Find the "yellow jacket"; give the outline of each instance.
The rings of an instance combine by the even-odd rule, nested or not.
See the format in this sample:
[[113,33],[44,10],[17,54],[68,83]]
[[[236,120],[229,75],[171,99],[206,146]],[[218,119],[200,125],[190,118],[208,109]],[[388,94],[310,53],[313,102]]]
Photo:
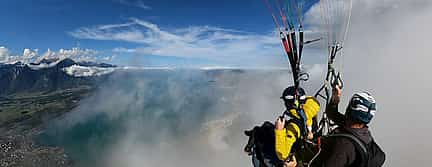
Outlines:
[[[291,151],[291,148],[300,136],[301,135],[300,128],[297,124],[291,122],[286,125],[284,129],[280,130],[275,130],[275,143],[276,153],[279,159],[283,161],[287,159]],[[314,98],[310,96],[308,96],[304,105],[303,104],[303,109],[305,113],[307,120],[306,124],[308,128],[312,126],[313,121],[312,119],[317,116],[318,112],[319,112],[320,108],[319,102]],[[299,118],[298,114],[296,110],[292,109],[291,111],[290,109],[291,114]]]

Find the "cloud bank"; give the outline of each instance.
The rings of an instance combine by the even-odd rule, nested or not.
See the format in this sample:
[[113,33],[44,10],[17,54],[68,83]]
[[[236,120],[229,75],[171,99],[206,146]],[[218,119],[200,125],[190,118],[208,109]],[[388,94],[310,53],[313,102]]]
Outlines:
[[[80,155],[92,157],[91,161],[97,165],[82,165],[85,166],[127,166],[131,167],[146,166],[215,166],[250,166],[249,157],[241,150],[247,140],[242,131],[260,123],[265,120],[273,120],[282,110],[282,104],[279,98],[280,94],[279,89],[283,88],[290,78],[286,70],[274,71],[261,71],[257,70],[238,72],[234,70],[198,70],[174,71],[156,70],[154,71],[142,71],[134,73],[115,73],[94,96],[81,102],[80,106],[50,127],[57,128],[58,134],[53,134],[52,138],[67,140],[75,134],[82,134],[83,129],[90,132],[73,139],[74,144],[65,146],[76,153],[70,156]],[[74,147],[79,145],[78,151],[74,151]],[[269,89],[255,89],[265,86]]]
[[348,99],[354,92],[365,90],[370,92],[376,97],[378,110],[375,117],[370,126],[374,137],[387,154],[386,166],[430,166],[428,154],[432,148],[432,144],[428,144],[430,136],[426,131],[431,127],[429,123],[432,115],[428,112],[429,96],[432,92],[432,80],[429,74],[432,70],[430,63],[432,61],[430,48],[432,35],[428,31],[432,29],[432,25],[429,21],[432,17],[432,5],[430,1],[422,0],[405,1],[401,0],[363,0],[354,2],[351,28],[345,45],[344,54],[338,61],[343,63],[342,69],[345,86],[343,94],[344,100],[340,110],[344,111]]

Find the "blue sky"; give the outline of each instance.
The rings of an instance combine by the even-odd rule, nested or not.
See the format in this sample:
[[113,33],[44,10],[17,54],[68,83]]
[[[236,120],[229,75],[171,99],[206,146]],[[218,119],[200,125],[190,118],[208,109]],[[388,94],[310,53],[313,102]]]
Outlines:
[[[282,54],[281,49],[275,52],[275,47],[280,47],[278,39],[272,32],[275,27],[270,15],[262,0],[235,1],[231,0],[220,0],[214,1],[202,0],[66,0],[1,0],[0,5],[0,18],[3,22],[0,28],[0,46],[7,48],[9,56],[22,54],[25,47],[40,55],[44,54],[48,48],[57,53],[60,49],[69,49],[77,47],[94,51],[96,57],[111,57],[110,61],[116,64],[157,65],[174,65],[178,64],[235,66],[246,65],[271,65],[277,61],[283,61],[281,57],[275,58],[278,54]],[[264,63],[256,63],[256,59],[267,60],[266,56],[271,57]]]

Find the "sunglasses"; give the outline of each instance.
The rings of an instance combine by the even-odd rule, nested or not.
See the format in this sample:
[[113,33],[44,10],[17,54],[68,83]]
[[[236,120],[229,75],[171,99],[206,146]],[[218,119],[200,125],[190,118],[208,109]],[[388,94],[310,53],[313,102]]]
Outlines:
[[[294,98],[296,97],[292,95],[289,95],[281,97],[283,100],[292,101],[297,100]],[[306,96],[304,94],[303,96],[301,96],[297,99],[301,102],[304,102],[306,100]]]

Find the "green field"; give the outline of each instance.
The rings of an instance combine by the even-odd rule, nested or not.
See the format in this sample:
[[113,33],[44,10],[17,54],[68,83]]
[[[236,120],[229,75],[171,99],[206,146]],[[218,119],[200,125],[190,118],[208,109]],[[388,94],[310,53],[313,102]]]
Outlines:
[[0,96],[0,126],[4,126],[13,123],[20,122],[24,122],[36,125],[42,123],[42,121],[46,119],[53,118],[71,110],[72,109],[77,106],[78,102],[85,97],[90,95],[90,93],[94,88],[87,86],[82,86],[77,88],[53,91],[47,92],[27,93],[14,94],[6,96]]

